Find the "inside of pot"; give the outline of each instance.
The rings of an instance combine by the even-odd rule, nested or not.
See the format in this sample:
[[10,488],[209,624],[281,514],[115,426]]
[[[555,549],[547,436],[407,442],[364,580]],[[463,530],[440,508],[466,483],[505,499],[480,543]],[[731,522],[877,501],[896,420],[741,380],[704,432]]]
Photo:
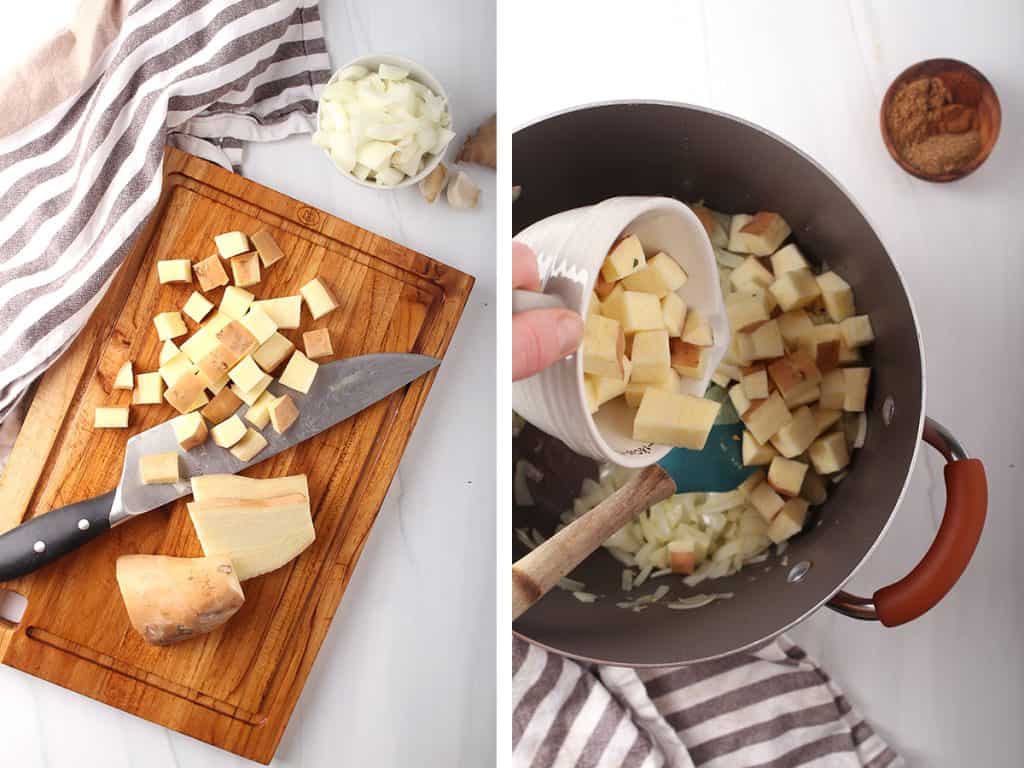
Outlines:
[[[619,103],[580,109],[549,118],[517,132],[513,138],[513,182],[524,190],[513,210],[513,232],[550,214],[620,195],[665,195],[688,203],[703,199],[710,208],[730,213],[778,210],[790,223],[794,239],[808,258],[836,270],[854,288],[859,312],[870,314],[877,338],[867,362],[873,368],[866,444],[857,452],[847,478],[835,486],[815,519],[778,554],[729,576],[686,588],[677,575],[664,577],[676,599],[709,592],[733,595],[694,610],[668,610],[657,604],[640,613],[616,605],[638,595],[621,590],[622,565],[605,550],[596,552],[571,574],[599,599],[583,604],[568,590],[555,589],[520,618],[512,627],[523,637],[564,654],[613,664],[642,666],[677,665],[725,655],[766,641],[818,608],[847,581],[872,551],[899,503],[917,450],[923,415],[923,374],[917,322],[900,277],[875,231],[840,185],[816,163],[782,140],[757,127],[728,116],[688,106],[660,103]],[[513,508],[513,525],[550,536],[579,491],[583,476],[596,476],[596,466],[526,426],[514,443],[514,457],[528,457],[544,475],[530,486],[535,504]],[[522,557],[527,548],[514,540],[513,558]]]

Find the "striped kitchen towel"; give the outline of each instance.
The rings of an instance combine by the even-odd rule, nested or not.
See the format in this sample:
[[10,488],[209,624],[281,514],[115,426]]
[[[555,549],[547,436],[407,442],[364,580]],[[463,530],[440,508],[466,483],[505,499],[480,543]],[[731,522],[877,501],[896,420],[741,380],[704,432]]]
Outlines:
[[164,147],[167,142],[229,168],[240,164],[243,142],[275,139],[313,130],[317,99],[331,72],[316,0],[82,0],[71,25],[13,71],[0,73],[0,422],[6,417],[30,383],[57,359],[84,325],[159,198]]
[[518,639],[513,638],[512,721],[513,764],[518,768],[604,767],[643,768],[789,768],[816,766],[823,768],[885,768],[905,765],[902,759],[891,750],[852,707],[830,678],[800,649],[783,636],[757,650],[679,668],[637,671],[629,668],[581,665]]

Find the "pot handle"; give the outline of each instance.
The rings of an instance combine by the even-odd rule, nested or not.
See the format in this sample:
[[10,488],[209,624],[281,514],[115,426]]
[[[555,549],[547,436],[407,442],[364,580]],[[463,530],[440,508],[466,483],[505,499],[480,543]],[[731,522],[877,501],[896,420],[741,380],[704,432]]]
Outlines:
[[900,581],[880,589],[870,598],[864,598],[842,591],[836,594],[828,604],[833,610],[853,618],[878,621],[889,627],[901,625],[919,617],[939,603],[954,585],[967,567],[979,541],[986,516],[988,491],[984,467],[979,460],[969,458],[954,436],[940,424],[927,418],[922,439],[941,453],[947,461],[944,471],[947,490],[946,508],[939,529],[931,546],[919,563]]

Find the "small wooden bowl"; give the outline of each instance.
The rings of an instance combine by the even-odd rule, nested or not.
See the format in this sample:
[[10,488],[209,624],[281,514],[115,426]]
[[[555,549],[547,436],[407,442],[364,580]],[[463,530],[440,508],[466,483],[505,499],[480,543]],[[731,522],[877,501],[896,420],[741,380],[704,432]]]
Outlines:
[[[959,60],[942,58],[922,61],[907,68],[894,80],[887,90],[883,99],[880,114],[881,133],[887,150],[897,164],[907,172],[918,178],[932,182],[950,182],[965,177],[982,165],[989,156],[998,138],[1001,124],[1001,106],[994,88],[985,76],[969,65]],[[895,147],[888,127],[887,114],[896,93],[903,84],[923,77],[939,77],[952,93],[954,101],[976,109],[982,145],[980,152],[968,165],[956,171],[936,174],[929,174],[913,166],[902,158]]]

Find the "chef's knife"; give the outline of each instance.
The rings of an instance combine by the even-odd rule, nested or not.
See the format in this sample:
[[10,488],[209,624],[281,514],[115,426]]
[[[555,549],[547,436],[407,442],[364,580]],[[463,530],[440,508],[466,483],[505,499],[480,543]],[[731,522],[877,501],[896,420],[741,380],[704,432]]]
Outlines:
[[[298,420],[281,436],[272,428],[262,432],[269,444],[249,462],[243,462],[210,441],[188,452],[179,449],[171,423],[165,422],[129,439],[119,486],[107,494],[75,503],[36,517],[0,536],[0,582],[32,572],[135,516],[150,511],[191,493],[189,478],[205,474],[237,473],[308,439],[359,412],[439,365],[439,359],[415,354],[381,353],[342,360],[320,366],[310,390],[305,396],[275,382],[270,387],[271,393],[291,395],[299,410]],[[139,474],[139,461],[142,456],[169,452],[178,453],[183,480],[174,484],[142,485]]]

